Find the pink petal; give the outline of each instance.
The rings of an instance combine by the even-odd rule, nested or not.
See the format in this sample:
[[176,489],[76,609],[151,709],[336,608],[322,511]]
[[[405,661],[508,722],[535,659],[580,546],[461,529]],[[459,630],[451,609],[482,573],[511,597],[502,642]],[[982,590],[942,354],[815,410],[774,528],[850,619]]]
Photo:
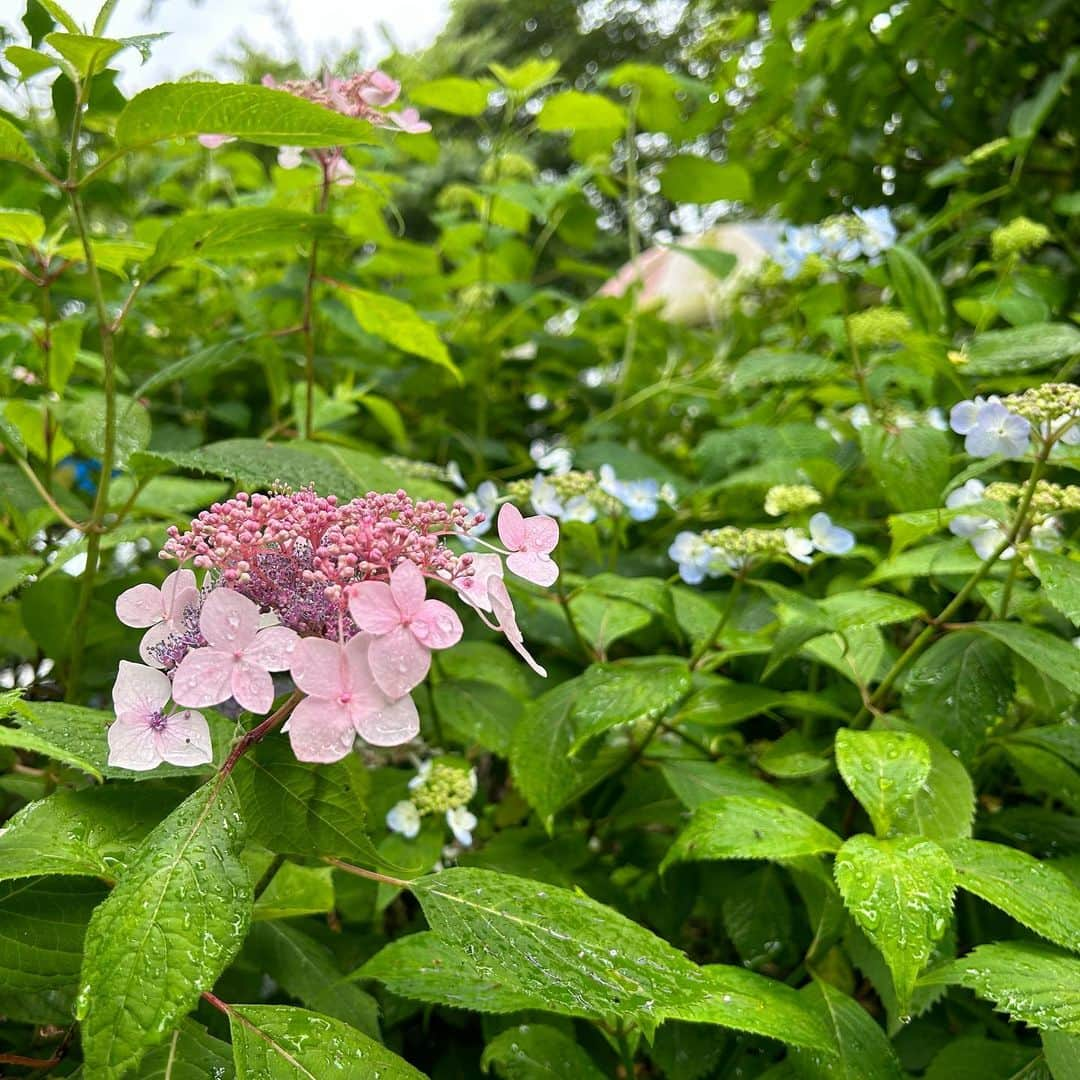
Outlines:
[[180,569],[168,575],[161,586],[161,606],[166,618],[179,618],[187,607],[198,603],[199,595],[194,573],[188,569]]
[[460,641],[464,629],[456,612],[446,604],[438,600],[430,599],[424,602],[419,612],[412,620],[410,628],[418,640],[428,649],[443,649],[451,647]]
[[232,654],[212,648],[201,648],[190,651],[177,667],[173,677],[173,699],[182,706],[197,708],[216,705],[232,696],[231,677],[235,661]]
[[223,134],[209,133],[201,134],[197,137],[199,143],[204,147],[208,149],[215,149],[227,143],[235,141],[235,137]]
[[512,551],[517,551],[524,546],[526,535],[524,518],[518,509],[510,503],[505,503],[500,510],[497,522],[499,537],[503,544]]
[[395,567],[390,576],[390,588],[395,602],[402,616],[410,618],[418,613],[426,598],[426,582],[420,569],[411,560],[404,560]]
[[173,765],[189,767],[212,763],[213,751],[209,727],[204,717],[198,712],[186,710],[167,717],[164,729],[154,733],[156,750],[161,759]]
[[452,583],[452,587],[456,590],[463,600],[478,611],[491,611],[491,605],[488,593],[488,583],[493,578],[501,579],[503,575],[503,566],[501,556],[494,554],[482,554],[473,557],[472,566],[473,571],[471,575],[459,578]]
[[559,573],[558,565],[546,554],[530,552],[514,552],[507,557],[506,566],[516,575],[535,584],[542,586],[550,586],[557,580]]
[[273,679],[265,668],[242,659],[234,662],[231,674],[231,696],[243,708],[250,712],[261,715],[269,711],[274,701]]
[[153,626],[165,617],[161,590],[149,583],[142,583],[126,590],[117,597],[115,608],[117,616],[122,623],[128,626],[142,628]]
[[290,669],[293,680],[298,688],[305,693],[324,698],[337,698],[346,688],[343,672],[343,659],[341,646],[335,642],[317,638],[305,638],[300,640],[293,652]]
[[352,715],[356,730],[367,743],[377,746],[387,747],[400,745],[413,739],[419,732],[419,719],[415,704],[410,696],[406,695],[394,701],[384,701],[365,708],[354,707]]
[[284,626],[272,626],[258,632],[252,645],[244,650],[244,660],[269,671],[289,670],[292,660],[292,655],[300,640],[296,632]]
[[522,634],[516,622],[516,616],[510,596],[504,582],[500,579],[494,579],[489,582],[489,598],[492,605],[492,609],[500,628],[511,645],[536,673],[543,677],[547,676],[546,670],[539,665],[524,646]]
[[163,760],[158,751],[153,731],[147,722],[139,717],[131,714],[126,714],[118,719],[108,728],[107,737],[109,749],[108,762],[110,766],[139,771],[145,771],[155,768]]
[[403,697],[423,680],[430,667],[430,653],[417,639],[408,628],[400,627],[389,634],[374,638],[368,647],[368,661],[377,686],[390,698],[395,699]]
[[527,550],[539,553],[546,553],[552,551],[558,543],[559,537],[559,525],[555,519],[544,515],[537,515],[524,520],[525,542],[522,546]]
[[359,633],[349,640],[342,653],[343,663],[342,692],[355,696],[367,698],[373,695],[381,699],[383,694],[376,684],[370,666],[368,652],[373,638],[364,633]]
[[253,642],[259,627],[259,611],[257,605],[246,597],[226,587],[222,587],[211,592],[203,604],[200,619],[200,628],[209,645],[224,651],[235,652],[244,650]]
[[163,621],[149,628],[143,636],[139,648],[140,657],[146,664],[154,668],[159,668],[163,666],[153,655],[151,650],[174,634],[175,628],[172,622]]
[[350,752],[355,738],[355,731],[347,709],[335,701],[308,697],[302,700],[295,708],[289,719],[288,733],[293,752],[298,760],[307,762],[328,763],[340,760]]
[[349,591],[349,611],[360,630],[375,634],[387,634],[402,624],[401,613],[388,583],[376,581],[363,581],[351,587]]
[[118,715],[122,713],[149,717],[159,712],[169,700],[171,689],[168,677],[157,669],[121,660],[112,693],[114,708]]

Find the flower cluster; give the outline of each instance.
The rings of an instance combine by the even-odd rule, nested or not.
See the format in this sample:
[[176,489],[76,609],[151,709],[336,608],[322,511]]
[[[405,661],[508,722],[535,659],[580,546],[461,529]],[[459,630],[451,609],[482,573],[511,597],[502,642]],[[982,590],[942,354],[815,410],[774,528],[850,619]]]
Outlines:
[[700,533],[685,531],[678,533],[667,554],[678,566],[678,574],[686,584],[698,584],[706,578],[743,570],[754,561],[770,561],[786,555],[804,564],[811,564],[815,552],[831,555],[844,555],[854,547],[855,535],[848,530],[833,524],[828,514],[820,512],[811,516],[807,529],[795,528],[774,529],[725,527]]
[[[558,523],[548,517],[523,517],[514,506],[504,505],[497,524],[502,547],[485,542],[490,554],[456,554],[445,541],[463,536],[480,521],[462,505],[412,501],[404,492],[370,494],[343,504],[307,489],[295,493],[241,494],[201,512],[186,533],[172,527],[161,555],[189,564],[169,575],[160,589],[144,583],[126,591],[116,601],[120,621],[146,630],[139,651],[146,666],[126,664],[116,684],[117,721],[110,727],[111,765],[146,770],[164,761],[193,764],[210,760],[207,721],[195,710],[231,701],[257,715],[269,711],[276,693],[272,673],[288,671],[302,697],[285,726],[298,759],[329,763],[349,753],[357,736],[376,746],[397,746],[418,734],[418,715],[410,694],[428,674],[432,651],[453,647],[463,635],[461,620],[447,602],[427,597],[429,581],[443,586],[498,631],[537,672],[545,673],[526,650],[504,579],[504,569],[535,584],[552,585],[559,571],[550,554],[558,542]],[[184,712],[166,712],[170,697]],[[206,571],[200,588],[194,571]]]
[[852,262],[859,258],[876,259],[896,243],[897,232],[887,207],[880,206],[867,209],[855,208],[851,214],[835,215],[814,226],[788,227],[774,257],[786,279],[790,280],[799,275],[807,261],[812,257],[840,264]]
[[911,329],[911,324],[907,316],[897,309],[886,307],[874,307],[852,314],[847,320],[847,328],[853,342],[860,347],[878,348],[899,343],[905,338]]
[[1044,439],[1061,442],[1067,445],[1080,445],[1080,387],[1066,383],[1047,383],[1018,394],[1009,395],[1002,401],[1010,411],[1028,420]]
[[[1053,515],[1058,512],[1080,509],[1080,488],[1061,486],[1040,480],[1031,502],[1031,525],[1026,538],[1035,549],[1054,550],[1061,545],[1061,524]],[[1007,533],[1001,523],[988,516],[973,514],[959,514],[949,521],[949,530],[955,535],[968,539],[975,553],[983,560],[989,557],[1006,541]],[[950,510],[985,502],[1009,503],[1019,499],[1022,489],[1020,485],[998,482],[987,485],[977,479],[970,479],[947,495],[946,505]],[[1007,545],[998,557],[1005,560],[1012,559],[1017,551],[1013,545]]]
[[991,247],[994,260],[1002,260],[1015,256],[1021,256],[1037,250],[1047,243],[1051,234],[1046,226],[1021,216],[993,230],[991,234]]
[[472,830],[477,826],[477,817],[467,809],[467,804],[475,796],[477,789],[477,771],[454,759],[444,758],[424,761],[413,778],[409,782],[410,798],[397,802],[386,815],[386,824],[390,830],[412,840],[419,832],[423,817],[442,814],[457,843],[465,848],[472,844]]
[[949,419],[951,430],[965,437],[965,451],[973,457],[984,458],[998,455],[1008,458],[1021,458],[1028,450],[1032,425],[1024,416],[1010,410],[997,395],[992,395],[988,398],[978,397],[957,403],[951,410]]
[[770,517],[779,517],[789,513],[796,513],[820,504],[822,500],[820,493],[811,485],[803,484],[782,484],[771,487],[766,493],[764,503],[764,510]]

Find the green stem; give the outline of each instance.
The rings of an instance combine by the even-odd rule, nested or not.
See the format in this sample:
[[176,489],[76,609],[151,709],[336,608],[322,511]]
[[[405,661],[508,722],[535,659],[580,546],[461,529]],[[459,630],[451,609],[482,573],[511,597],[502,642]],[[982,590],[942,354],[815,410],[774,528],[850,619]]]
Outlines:
[[736,576],[720,618],[713,630],[691,657],[690,666],[695,669],[700,665],[706,655],[715,645],[734,612],[736,602],[741,592],[748,568],[744,568]]
[[635,89],[628,107],[626,139],[627,154],[626,167],[626,216],[629,258],[634,271],[634,278],[631,287],[631,305],[627,330],[621,361],[621,369],[615,395],[615,404],[621,403],[629,388],[632,368],[638,333],[638,299],[641,287],[641,270],[639,262],[641,247],[636,218],[636,205],[640,191],[636,143],[636,131],[637,113],[640,91]]
[[863,401],[867,408],[871,419],[875,418],[875,406],[868,384],[865,370],[862,365],[860,354],[851,329],[851,290],[852,286],[850,280],[845,280],[842,292],[844,309],[844,322],[845,334],[855,379],[858,385]]
[[[305,410],[303,432],[305,439],[311,439],[314,427],[315,354],[314,301],[314,287],[318,272],[318,236],[312,238],[303,298],[302,330],[304,342],[305,364]],[[329,203],[330,181],[328,166],[324,163],[322,167],[322,181],[315,213],[325,213]]]

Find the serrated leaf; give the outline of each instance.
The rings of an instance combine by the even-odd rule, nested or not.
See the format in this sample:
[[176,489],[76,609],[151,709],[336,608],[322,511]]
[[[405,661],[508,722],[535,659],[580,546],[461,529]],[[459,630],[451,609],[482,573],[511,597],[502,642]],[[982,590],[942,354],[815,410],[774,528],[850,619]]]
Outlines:
[[328,866],[312,867],[286,861],[273,876],[254,904],[253,919],[263,921],[292,918],[308,915],[320,915],[333,911],[335,904],[335,897],[332,868]]
[[1070,324],[1041,323],[1004,330],[989,331],[974,337],[968,345],[963,370],[965,374],[978,375],[1016,374],[1038,370],[1057,364],[1080,352],[1080,330]]
[[860,833],[846,841],[836,857],[834,875],[846,907],[885,959],[893,978],[900,1008],[906,1011],[919,974],[948,926],[951,914],[954,885],[954,870],[946,853],[935,842],[908,837],[884,840]]
[[696,760],[669,760],[661,762],[661,769],[670,787],[684,805],[693,810],[719,797],[738,796],[795,805],[783,789],[765,781],[745,767],[740,767],[729,762]]
[[1019,623],[998,621],[971,623],[970,627],[998,640],[1037,669],[1075,694],[1080,694],[1080,651],[1068,641],[1042,630]]
[[246,335],[239,338],[218,342],[189,354],[163,367],[141,383],[132,396],[138,399],[155,392],[164,386],[205,373],[217,374],[248,358],[247,346],[262,335]]
[[669,1007],[703,996],[705,988],[701,971],[678,950],[609,907],[568,890],[486,870],[457,867],[409,884],[433,930],[468,953],[480,974],[547,1002],[547,1009],[569,1015],[628,1017],[651,1029]]
[[957,885],[1004,911],[1023,925],[1052,942],[1074,951],[1080,951],[1080,889],[1064,873],[1022,851],[991,842],[966,839],[952,842],[946,849],[955,866]]
[[537,998],[517,988],[506,985],[479,970],[473,958],[453,943],[429,930],[402,937],[386,945],[357,971],[353,977],[378,980],[396,995],[423,1002],[485,1013],[499,1014],[546,1007],[543,998]]
[[842,366],[825,357],[807,353],[756,349],[739,360],[730,378],[731,388],[737,393],[759,386],[806,382],[811,383],[827,382],[840,376],[843,371]]
[[805,813],[779,801],[733,795],[721,797],[698,807],[686,828],[680,833],[661,864],[662,872],[674,863],[683,861],[736,858],[743,859],[759,858],[780,860],[838,851],[842,842],[838,836]]
[[663,1010],[667,1018],[714,1024],[769,1037],[793,1046],[801,1046],[830,1053],[834,1047],[828,1028],[797,992],[780,982],[741,968],[725,965],[708,965],[701,969],[706,989],[706,997],[678,1003]]
[[143,1059],[136,1073],[132,1074],[132,1080],[233,1080],[235,1073],[231,1045],[211,1036],[201,1025],[186,1019],[172,1034],[164,1045],[151,1050]]
[[1032,942],[1013,941],[993,943],[979,946],[964,956],[927,974],[922,981],[925,985],[960,984],[993,1003],[998,1010],[1009,1013],[1012,1019],[1040,1029],[1080,1034],[1080,959],[1062,953],[1050,946]]
[[803,1080],[902,1080],[904,1073],[884,1031],[862,1005],[825,981],[816,980],[799,993],[817,1013],[832,1032],[835,1054],[825,1056],[797,1047],[792,1049],[789,1056],[796,1077]]
[[433,701],[441,723],[448,724],[467,742],[474,741],[485,748],[504,756],[509,754],[514,731],[523,711],[523,703],[502,687],[490,682],[475,680],[444,680],[432,687]]
[[54,32],[46,35],[45,42],[49,45],[67,61],[81,78],[85,79],[102,70],[111,58],[125,47],[122,41],[91,36],[80,33]]
[[330,1076],[379,1078],[383,1080],[425,1080],[424,1075],[379,1043],[337,1019],[289,1006],[257,1005],[230,1005],[228,1011],[238,1080],[325,1080]]
[[931,763],[929,747],[924,740],[915,735],[886,731],[860,731],[844,728],[837,732],[835,743],[837,768],[849,789],[866,811],[878,835],[885,836],[891,831],[898,811],[911,801],[930,775]]
[[539,1024],[522,1024],[509,1028],[498,1035],[487,1044],[481,1059],[481,1069],[493,1070],[505,1080],[566,1080],[571,1077],[575,1080],[604,1080],[607,1074],[600,1070],[582,1047],[570,1037],[557,1029]]
[[111,895],[95,912],[88,929],[77,1010],[87,1071],[104,1080],[121,1077],[141,1059],[147,1048],[164,1041],[180,1019],[195,1006],[201,992],[210,988],[241,946],[251,919],[252,885],[238,854],[243,841],[241,806],[231,780],[225,777],[203,785],[150,833],[135,854]]
[[1080,563],[1061,554],[1033,549],[1031,555],[1041,584],[1047,598],[1053,606],[1075,625],[1080,625]]
[[944,433],[928,426],[904,428],[893,431],[875,423],[860,429],[860,442],[870,470],[886,500],[898,511],[914,511],[938,505],[941,494],[949,480],[949,441]]
[[115,135],[118,148],[130,149],[177,137],[192,137],[203,133],[232,135],[252,142],[275,146],[323,147],[373,142],[373,130],[370,124],[277,89],[251,85],[187,82],[159,85],[143,91],[130,100],[118,118]]

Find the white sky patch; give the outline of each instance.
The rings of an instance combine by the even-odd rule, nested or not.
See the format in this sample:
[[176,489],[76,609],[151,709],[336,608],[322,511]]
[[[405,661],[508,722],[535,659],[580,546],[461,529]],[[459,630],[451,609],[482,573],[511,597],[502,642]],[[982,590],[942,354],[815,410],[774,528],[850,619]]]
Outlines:
[[[168,31],[171,36],[155,45],[153,57],[143,66],[134,49],[119,55],[113,65],[121,71],[120,86],[127,94],[201,70],[225,79],[235,76],[221,60],[239,38],[283,59],[297,54],[310,70],[325,56],[332,56],[362,40],[365,63],[373,64],[393,50],[390,41],[406,52],[431,44],[447,20],[450,0],[395,0],[390,4],[361,0],[205,0],[197,4],[187,0],[157,0],[150,15],[148,0],[119,0],[108,27],[108,36],[121,37]],[[21,20],[25,7],[24,0],[0,0],[0,23],[23,39],[25,35]],[[66,9],[80,25],[91,26],[103,0],[62,0]]]

